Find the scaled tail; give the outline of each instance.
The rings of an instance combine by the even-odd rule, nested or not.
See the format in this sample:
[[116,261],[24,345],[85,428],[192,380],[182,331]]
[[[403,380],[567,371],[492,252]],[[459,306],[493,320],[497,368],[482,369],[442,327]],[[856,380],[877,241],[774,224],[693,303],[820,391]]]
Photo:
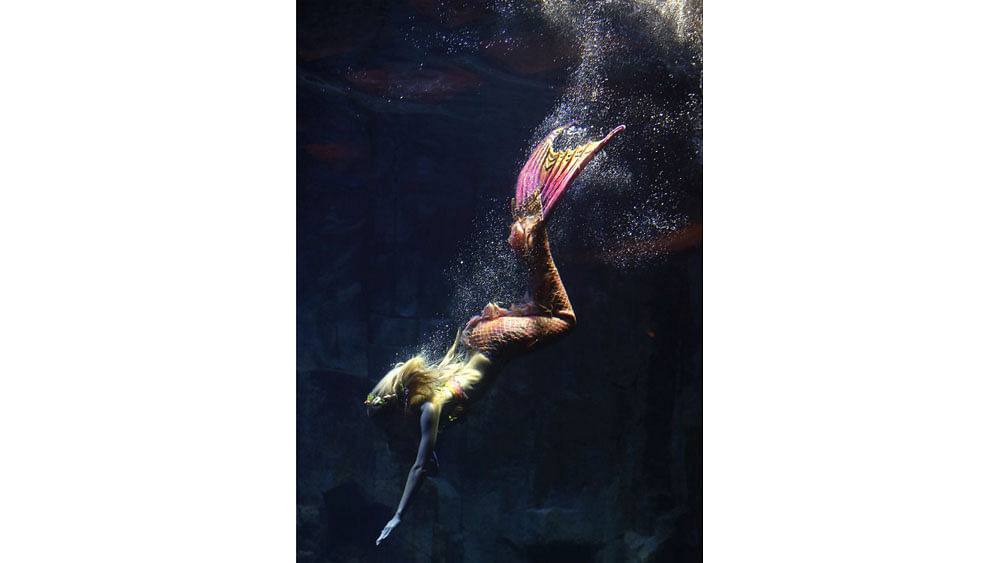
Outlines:
[[560,132],[576,122],[572,122],[553,130],[539,143],[520,172],[517,183],[516,196],[512,201],[514,215],[535,215],[540,213],[543,219],[548,217],[563,193],[583,168],[604,145],[616,134],[626,127],[620,124],[602,139],[557,152],[552,149],[553,142]]

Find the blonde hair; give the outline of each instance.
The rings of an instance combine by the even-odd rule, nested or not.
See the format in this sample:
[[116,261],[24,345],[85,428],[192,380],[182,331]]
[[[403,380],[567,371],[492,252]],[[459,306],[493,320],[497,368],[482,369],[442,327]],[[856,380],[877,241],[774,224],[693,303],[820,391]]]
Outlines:
[[459,331],[451,347],[441,359],[433,363],[428,363],[424,355],[419,354],[404,362],[399,362],[377,383],[369,394],[366,403],[375,408],[379,408],[390,403],[401,404],[406,401],[403,406],[404,412],[408,413],[425,402],[434,400],[437,395],[443,393],[447,388],[447,383],[451,378],[465,374],[476,374],[465,366],[467,359],[467,349],[459,346],[461,330]]

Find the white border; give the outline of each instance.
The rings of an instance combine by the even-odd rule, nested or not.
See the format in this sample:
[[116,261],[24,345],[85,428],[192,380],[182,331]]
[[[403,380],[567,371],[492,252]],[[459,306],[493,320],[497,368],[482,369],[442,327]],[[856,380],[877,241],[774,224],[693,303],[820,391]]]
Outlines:
[[4,72],[0,177],[0,430],[3,458],[0,482],[0,560],[191,561],[281,561],[295,557],[295,3],[178,2],[154,5],[100,1],[10,5],[0,10],[0,50]]
[[707,561],[1000,561],[996,508],[1000,504],[996,345],[1000,279],[997,272],[997,104],[995,12],[981,6],[883,2],[848,4],[791,2],[751,3],[712,1],[706,6],[705,58],[705,552]]
[[[0,13],[0,51],[5,75],[0,117],[0,260],[0,409],[2,561],[97,559],[103,561],[290,560],[294,555],[294,5],[187,2],[150,6],[126,2],[15,4]],[[705,544],[707,561],[996,561],[998,488],[996,320],[998,316],[996,252],[998,93],[994,59],[996,12],[985,5],[874,2],[853,4],[715,2],[706,8]]]

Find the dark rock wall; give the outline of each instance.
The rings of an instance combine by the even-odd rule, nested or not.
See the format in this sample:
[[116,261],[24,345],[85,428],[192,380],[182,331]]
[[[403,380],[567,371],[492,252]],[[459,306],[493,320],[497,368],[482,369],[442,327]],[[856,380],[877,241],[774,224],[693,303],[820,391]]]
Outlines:
[[[298,554],[301,561],[688,561],[701,559],[701,357],[700,132],[689,127],[653,134],[636,122],[607,149],[607,158],[573,188],[583,191],[559,210],[553,229],[553,251],[580,322],[567,339],[509,365],[487,398],[475,405],[464,423],[443,432],[437,444],[441,475],[427,480],[390,541],[375,549],[375,538],[396,507],[416,446],[416,425],[388,435],[367,417],[361,401],[390,365],[425,347],[441,354],[458,324],[479,310],[466,308],[479,294],[458,291],[480,252],[496,253],[506,235],[505,205],[537,128],[559,100],[576,61],[564,35],[527,16],[502,19],[488,2],[302,2],[298,5],[298,376]],[[625,106],[636,92],[670,103],[700,93],[700,64],[673,70],[670,82],[657,70],[663,62],[655,53],[630,62],[609,78],[609,91]],[[659,238],[601,238],[617,225],[617,208],[665,190],[671,193],[680,226]],[[630,193],[601,191],[601,185],[617,178],[611,163],[628,169]],[[513,49],[496,49],[499,28],[520,39]],[[514,262],[499,253],[485,262],[502,273]],[[620,115],[593,126],[606,131]],[[590,213],[600,199],[603,212]]]

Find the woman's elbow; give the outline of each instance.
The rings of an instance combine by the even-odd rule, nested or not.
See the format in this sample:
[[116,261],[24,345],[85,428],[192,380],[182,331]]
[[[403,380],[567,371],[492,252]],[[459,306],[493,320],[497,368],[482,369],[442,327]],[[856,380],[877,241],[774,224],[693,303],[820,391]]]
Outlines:
[[436,459],[436,455],[432,455],[427,459],[416,459],[411,469],[411,470],[415,475],[428,476],[435,476],[438,472],[438,464]]
[[417,462],[411,468],[411,475],[422,478],[432,475],[432,469],[429,464]]

